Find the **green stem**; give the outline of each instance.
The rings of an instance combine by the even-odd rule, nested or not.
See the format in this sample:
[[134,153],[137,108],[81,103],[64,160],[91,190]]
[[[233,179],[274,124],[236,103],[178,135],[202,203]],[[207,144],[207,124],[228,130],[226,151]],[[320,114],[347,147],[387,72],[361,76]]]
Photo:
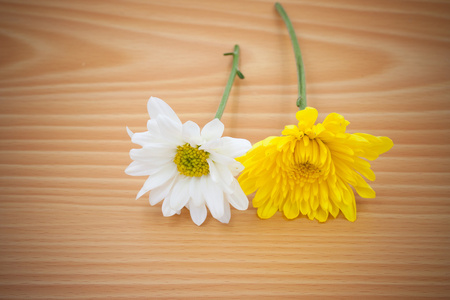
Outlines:
[[299,107],[299,111],[305,109],[307,105],[306,96],[306,89],[304,67],[301,52],[295,32],[291,22],[287,14],[284,9],[280,3],[276,3],[275,6],[278,13],[279,13],[286,25],[288,30],[293,47],[296,61],[297,68],[298,88],[298,93],[297,106]]
[[229,53],[224,53],[224,55],[233,55],[233,60],[232,69],[224,92],[222,98],[216,113],[215,118],[221,119],[224,110],[234,81],[236,74],[239,78],[244,79],[244,75],[239,71],[238,66],[240,51],[239,46],[235,44],[234,51]]

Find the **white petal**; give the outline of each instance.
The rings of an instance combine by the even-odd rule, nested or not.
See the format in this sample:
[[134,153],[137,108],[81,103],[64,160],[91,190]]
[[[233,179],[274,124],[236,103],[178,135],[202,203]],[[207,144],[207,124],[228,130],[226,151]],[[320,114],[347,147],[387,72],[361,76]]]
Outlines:
[[147,107],[150,118],[155,119],[159,116],[162,115],[166,116],[172,120],[174,122],[180,125],[181,125],[181,121],[171,107],[161,99],[154,97],[150,97],[149,101],[148,99]]
[[233,176],[236,176],[244,170],[244,166],[239,162],[238,161],[234,161],[234,162],[229,164],[228,167],[231,172]]
[[156,120],[156,117],[155,119],[151,119],[147,121],[147,127],[148,131],[152,134],[160,134],[160,130]]
[[223,223],[228,224],[230,220],[231,216],[231,213],[229,204],[226,202],[224,202],[224,213],[222,217],[218,219],[221,223]]
[[[142,162],[132,161],[129,166],[125,169],[125,173],[128,175],[135,176],[141,176],[139,175],[133,175],[135,174],[139,174],[141,171],[146,169],[144,166],[143,162]],[[130,152],[131,154],[131,151]]]
[[157,169],[161,166],[159,165],[153,164],[150,162],[134,161],[125,169],[125,173],[128,175],[135,176],[147,176],[153,171],[151,170]]
[[131,138],[131,141],[136,144],[143,146],[149,143],[151,143],[155,141],[154,137],[147,131],[146,132],[136,133],[135,132]]
[[[232,193],[232,191],[229,185],[225,183],[224,178],[223,178],[221,173],[217,170],[216,166],[221,165],[219,164],[214,162],[210,159],[207,159],[207,163],[208,162],[211,180],[219,186],[222,190],[223,191],[227,193]],[[230,170],[226,172],[230,173]]]
[[[157,118],[156,119],[152,119],[148,120],[147,124],[148,132],[149,133],[151,137],[153,142],[162,145],[171,146],[175,145],[173,141],[168,141],[167,138],[167,133],[162,133],[160,127],[158,123]],[[180,126],[176,125],[178,129],[177,130],[176,135],[179,136],[181,131]],[[168,119],[168,118],[164,116],[164,118]]]
[[170,202],[168,198],[166,198],[163,203],[162,208],[162,210],[163,216],[168,217],[172,216],[177,213],[178,213],[177,211],[172,209],[170,206]]
[[150,171],[148,173],[149,176],[153,175],[160,172],[167,167],[167,164],[162,164],[159,166],[154,168]]
[[[235,159],[229,157],[215,152],[212,152],[205,150],[210,153],[209,158],[215,162],[217,162],[226,165],[233,164],[235,161],[236,163]],[[203,150],[202,147],[199,147],[199,149]]]
[[185,142],[190,143],[193,147],[201,144],[202,140],[202,138],[200,134],[200,129],[198,125],[194,122],[190,121],[187,121],[187,122],[183,124],[182,131],[182,137]]
[[194,223],[199,226],[205,221],[207,214],[207,210],[205,206],[205,205],[196,206],[191,204],[189,207],[191,217]]
[[208,207],[210,211],[214,218],[218,219],[222,217],[224,213],[223,196],[223,192],[219,185],[213,182],[209,176],[205,176],[206,186],[202,186],[202,191]]
[[196,206],[204,205],[204,199],[202,194],[200,181],[203,179],[203,181],[205,176],[201,176],[203,177],[193,177],[190,181],[189,186],[189,194],[192,199],[193,204]]
[[[127,174],[133,176],[149,176],[155,174],[159,172],[167,166],[167,162],[161,161],[149,161],[151,162],[143,161],[133,161],[125,170],[125,174]],[[172,165],[174,163],[168,162]]]
[[173,187],[172,192],[170,199],[170,205],[172,209],[177,211],[180,210],[186,205],[190,198],[189,191],[189,180],[180,176],[179,180],[175,183]]
[[182,125],[180,124],[175,123],[174,121],[167,117],[163,115],[159,115],[156,119],[161,132],[160,133],[161,135],[166,141],[179,145],[182,143]]
[[224,129],[224,125],[219,119],[215,118],[204,126],[201,132],[201,135],[204,140],[208,141],[217,139],[221,137],[223,133]]
[[215,166],[214,162],[210,159],[208,157],[207,161],[209,166],[210,175],[213,182],[218,183],[220,179],[220,176]]
[[228,186],[231,184],[234,178],[232,173],[229,168],[225,165],[218,163],[214,163],[214,164],[224,183],[225,184]]
[[132,138],[134,134],[127,126],[126,128],[127,132],[130,138]]
[[131,159],[138,161],[144,161],[159,164],[158,162],[165,161],[169,161],[174,159],[176,154],[176,147],[168,147],[155,144],[150,144],[140,149],[134,149],[130,150],[130,155]]
[[236,179],[235,178],[231,186],[234,192],[230,194],[226,194],[226,200],[235,208],[239,210],[245,210],[249,207],[249,202],[247,197],[240,186]]
[[177,171],[176,165],[172,164],[174,165],[168,165],[160,171],[157,173],[150,176],[149,177],[146,181],[141,189],[137,195],[136,199],[140,198],[141,196],[150,190],[160,186],[165,183],[176,175]]
[[165,198],[166,198],[169,192],[172,187],[174,182],[176,179],[176,177],[172,178],[174,179],[168,181],[160,186],[151,190],[149,194],[149,202],[152,206],[158,203]]
[[241,156],[245,154],[251,148],[251,144],[248,140],[228,137],[223,137],[216,140],[211,141],[202,145],[206,148],[212,150],[216,152],[233,158]]

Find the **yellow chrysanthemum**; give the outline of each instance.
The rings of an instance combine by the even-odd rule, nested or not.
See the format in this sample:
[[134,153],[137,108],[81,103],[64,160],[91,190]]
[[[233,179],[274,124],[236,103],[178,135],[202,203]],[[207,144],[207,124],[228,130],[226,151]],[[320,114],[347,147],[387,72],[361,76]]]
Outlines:
[[322,123],[315,124],[318,114],[316,109],[308,107],[296,113],[298,125],[289,125],[285,127],[280,137],[269,137],[255,144],[247,154],[237,159],[245,166],[244,172],[240,175],[239,180],[244,192],[248,195],[256,191],[253,201],[253,206],[258,208],[257,213],[260,218],[266,219],[272,217],[277,210],[282,211],[289,220],[295,218],[300,214],[307,215],[310,220],[316,219],[321,222],[325,222],[330,214],[335,218],[340,210],[349,221],[355,221],[356,217],[355,197],[351,185],[362,198],[375,198],[375,192],[366,182],[361,175],[372,181],[375,180],[375,175],[366,159],[373,160],[393,146],[392,140],[386,137],[377,137],[362,133],[346,134],[346,128],[349,123],[344,117],[336,113],[330,113]]

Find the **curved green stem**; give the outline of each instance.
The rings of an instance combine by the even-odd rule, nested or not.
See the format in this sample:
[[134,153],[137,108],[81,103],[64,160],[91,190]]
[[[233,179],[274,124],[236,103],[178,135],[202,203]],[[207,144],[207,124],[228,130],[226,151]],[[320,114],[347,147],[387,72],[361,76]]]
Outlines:
[[220,119],[221,118],[227,102],[236,74],[239,78],[244,79],[244,75],[239,71],[238,66],[240,51],[239,45],[235,45],[234,50],[233,52],[228,53],[224,53],[224,55],[233,55],[233,59],[232,68],[225,90],[223,94],[222,99],[217,110],[215,117],[216,118]]
[[279,13],[286,25],[288,30],[293,47],[296,61],[297,68],[298,86],[298,93],[297,106],[299,107],[299,111],[305,109],[307,105],[306,96],[306,89],[304,67],[301,52],[295,32],[291,22],[287,14],[281,4],[277,2],[275,5],[277,12]]

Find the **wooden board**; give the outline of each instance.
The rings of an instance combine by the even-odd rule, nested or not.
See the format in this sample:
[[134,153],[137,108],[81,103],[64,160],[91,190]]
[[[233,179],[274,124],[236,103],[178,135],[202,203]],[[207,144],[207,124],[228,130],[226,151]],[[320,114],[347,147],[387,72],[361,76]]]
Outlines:
[[289,222],[279,213],[269,220],[259,220],[253,207],[244,212],[233,210],[230,224],[224,225],[209,216],[201,227],[196,226],[185,209],[179,217],[163,218],[160,205],[151,208],[145,196],[136,202],[134,198],[146,178],[127,176],[123,171],[131,161],[128,153],[133,147],[124,127],[144,132],[147,120],[146,101],[151,95],[164,99],[175,109],[182,121],[193,120],[202,126],[214,117],[231,67],[231,57],[221,55],[232,50],[235,43],[241,45],[241,69],[246,78],[235,82],[223,119],[227,135],[248,139],[253,143],[271,135],[279,135],[285,125],[295,123],[296,77],[294,57],[286,29],[271,1],[52,1],[0,1],[0,299],[115,299],[182,298],[211,299],[234,298],[280,299],[336,297],[362,299],[415,299],[450,297],[449,170],[450,165],[449,86],[450,4],[445,1],[359,1],[353,0],[283,1],[296,29],[305,61],[308,104],[318,109],[320,121],[330,112],[342,113],[351,123],[348,131],[390,136],[396,146],[372,165],[378,179],[371,185],[377,191],[377,199],[357,198],[358,220],[353,224],[340,216],[323,224],[301,217]]

